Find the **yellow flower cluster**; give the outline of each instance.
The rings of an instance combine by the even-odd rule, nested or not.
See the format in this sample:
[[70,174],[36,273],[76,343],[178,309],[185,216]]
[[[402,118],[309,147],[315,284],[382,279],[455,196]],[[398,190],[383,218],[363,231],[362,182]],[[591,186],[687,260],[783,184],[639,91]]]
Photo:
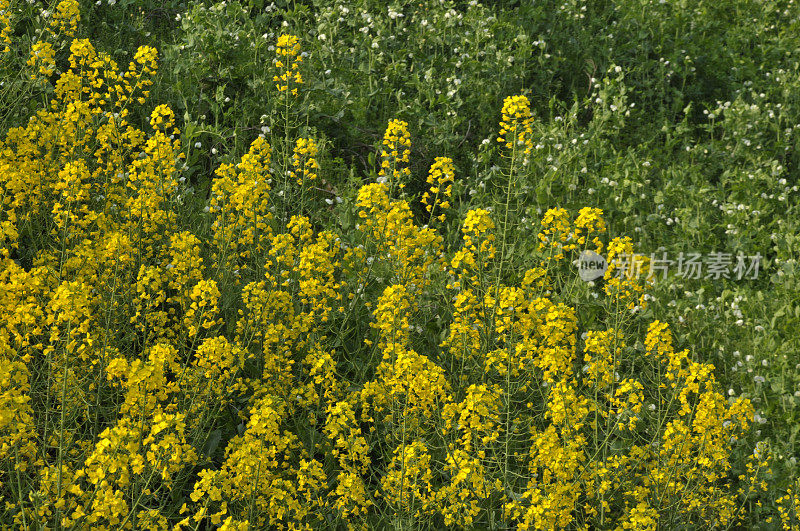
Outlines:
[[[121,214],[127,225],[135,227],[136,238],[149,249],[155,249],[162,238],[176,222],[176,214],[170,205],[177,194],[178,184],[178,164],[184,155],[180,149],[179,139],[172,140],[164,131],[156,130],[145,142],[140,155],[130,166],[126,183],[128,196]],[[155,109],[150,121],[157,120],[164,109]],[[152,252],[145,255],[149,258],[155,257]]]
[[795,480],[793,485],[788,488],[785,494],[777,499],[776,503],[778,507],[782,528],[785,531],[796,529],[800,522],[800,481]]
[[[256,401],[243,434],[233,438],[227,446],[225,459],[220,469],[206,469],[200,472],[190,497],[195,511],[178,524],[187,526],[208,519],[212,525],[219,525],[225,517],[228,526],[242,525],[260,528],[269,527],[293,527],[318,517],[316,503],[320,499],[318,493],[325,484],[325,476],[320,463],[315,460],[308,460],[295,435],[281,428],[287,414],[287,404],[273,396],[267,395]],[[295,467],[287,467],[287,460],[299,459]],[[181,512],[192,511],[185,504]]]
[[72,38],[77,30],[77,25],[81,18],[79,0],[61,0],[56,6],[50,24],[51,28],[65,38]]
[[460,448],[465,452],[474,452],[481,457],[485,457],[485,450],[499,438],[501,402],[501,394],[499,388],[491,388],[484,384],[472,384],[467,388],[465,398],[459,403],[449,403],[444,407],[443,414],[446,431],[454,430]]
[[190,369],[184,372],[184,387],[193,391],[194,399],[187,410],[187,416],[192,427],[199,427],[202,415],[210,403],[220,410],[233,401],[234,395],[240,391],[242,386],[239,380],[246,361],[251,357],[241,346],[231,342],[223,336],[207,337],[198,345],[195,357],[191,362]]
[[[129,67],[123,77],[130,82],[134,83],[130,90],[131,93],[137,88],[142,88],[142,96],[135,100],[140,104],[144,104],[147,97],[149,97],[149,91],[145,88],[152,85],[152,77],[155,73],[157,68],[157,52],[155,48],[147,46],[141,46],[134,55],[134,60],[129,63]],[[121,104],[125,99],[119,98]]]
[[473,269],[477,272],[469,279],[476,284],[479,280],[480,271],[488,267],[491,260],[495,257],[496,251],[494,244],[495,236],[492,231],[496,228],[488,209],[475,209],[467,212],[462,226],[463,240],[462,248],[456,252],[450,264],[452,268],[456,270],[461,269],[465,271]]
[[[36,68],[39,75],[46,77],[52,75],[55,70],[55,52],[51,43],[44,41],[35,42],[32,47],[29,60],[27,61],[27,65]],[[37,74],[31,74],[31,79],[35,79]]]
[[381,478],[381,490],[379,494],[384,498],[396,517],[406,513],[416,519],[421,518],[423,514],[432,513],[435,507],[435,492],[432,484],[431,457],[427,450],[425,443],[420,441],[414,441],[410,444],[398,446],[395,450],[393,459],[389,465],[387,473]]
[[440,346],[447,349],[452,357],[459,360],[478,360],[479,352],[486,332],[484,324],[487,318],[482,302],[473,291],[467,289],[456,294],[452,303],[453,313],[453,319],[446,338]]
[[532,127],[533,119],[528,98],[522,95],[508,96],[504,101],[502,112],[502,119],[500,123],[501,127],[497,141],[505,146],[508,150],[521,150],[525,155],[529,155],[533,147],[533,132]]
[[636,308],[646,308],[646,290],[653,280],[647,278],[649,257],[634,253],[631,237],[618,237],[609,242],[607,257],[608,267],[604,276],[605,282],[604,291],[615,303],[632,310]]
[[0,460],[16,462],[15,469],[22,472],[26,471],[37,450],[34,427],[34,411],[30,403],[30,386],[31,374],[24,361],[15,358],[13,351],[7,343],[3,345],[3,353],[0,359]]
[[317,178],[317,173],[319,166],[316,159],[318,150],[316,142],[312,139],[299,138],[296,142],[292,159],[293,170],[291,171],[290,176],[295,179],[298,185],[307,187],[313,181]]
[[451,448],[445,459],[445,472],[451,479],[436,494],[438,509],[443,518],[446,526],[456,526],[460,528],[468,528],[474,525],[476,519],[482,511],[481,504],[495,492],[499,491],[497,483],[491,484],[488,480],[488,475],[480,457],[471,455],[467,451],[457,448]]
[[571,433],[562,433],[553,425],[541,431],[535,430],[531,437],[528,468],[531,477],[525,490],[514,500],[507,503],[506,508],[512,520],[517,522],[518,529],[564,529],[576,523],[574,516],[581,494],[581,465],[586,459],[584,448],[584,437]]
[[302,61],[301,49],[298,38],[295,35],[283,34],[278,38],[276,45],[276,57],[273,64],[279,73],[273,77],[279,92],[285,92],[289,91],[294,96],[298,96],[298,86],[303,83],[303,79],[299,69],[300,64]]
[[540,251],[549,250],[553,251],[552,259],[556,261],[560,260],[564,258],[564,253],[573,250],[577,248],[577,243],[575,243],[573,233],[570,229],[570,216],[566,209],[560,208],[551,208],[546,211],[541,222],[542,229],[538,236]]
[[425,356],[398,344],[389,344],[383,353],[383,360],[377,367],[375,380],[364,384],[361,396],[365,414],[370,410],[382,414],[373,420],[397,428],[406,435],[430,430],[435,423],[439,406],[443,403],[450,391],[450,387],[444,375],[444,371]]
[[602,389],[606,388],[614,383],[614,376],[617,372],[623,349],[625,345],[621,337],[620,331],[612,329],[607,331],[588,331],[585,339],[584,354],[584,361],[587,365],[586,376],[583,383]]
[[367,515],[369,507],[374,505],[363,479],[371,463],[369,455],[370,447],[360,430],[352,405],[345,400],[328,406],[328,415],[324,430],[332,446],[330,451],[332,456],[337,459],[340,471],[336,479],[336,487],[330,494],[333,506],[338,516],[346,521],[353,521]]
[[[746,430],[754,412],[748,401],[740,399],[731,404],[718,392],[709,365],[689,361],[685,351],[677,353],[671,349],[669,330],[661,323],[651,324],[645,343],[654,369],[664,371],[672,386],[651,396],[641,381],[634,379],[619,379],[612,364],[590,365],[590,382],[583,397],[577,393],[578,388],[567,380],[560,380],[550,390],[547,414],[554,424],[543,431],[534,430],[530,464],[533,477],[527,491],[507,506],[522,528],[544,528],[563,527],[572,523],[581,491],[596,509],[587,510],[586,515],[596,522],[613,514],[612,492],[616,492],[627,509],[615,517],[624,529],[650,528],[658,522],[659,514],[650,504],[653,499],[660,500],[659,506],[668,503],[679,512],[684,511],[711,525],[712,520],[731,522],[734,514],[736,493],[721,490],[717,482],[730,469],[729,456],[734,434]],[[582,464],[603,436],[627,438],[626,433],[636,433],[645,413],[645,399],[659,402],[653,410],[664,417],[665,429],[652,444],[640,445],[631,439],[626,452],[593,464],[584,470]],[[614,330],[587,338],[587,348],[606,355],[613,344]]]
[[153,111],[151,115],[150,124],[154,131],[160,131],[166,134],[180,134],[180,131],[174,127],[175,123],[175,118],[174,113],[169,106],[161,104],[157,106]]
[[[241,295],[243,303],[236,326],[235,341],[251,351],[256,358],[260,379],[252,382],[258,392],[268,389],[270,393],[287,399],[310,400],[312,393],[317,393],[315,386],[323,384],[318,373],[317,360],[324,363],[325,357],[320,351],[325,337],[320,328],[326,326],[334,305],[342,299],[340,284],[333,274],[339,267],[339,243],[332,233],[323,230],[315,236],[308,218],[294,215],[286,228],[287,232],[264,239],[269,248],[259,266],[260,274],[254,280],[243,285]],[[302,360],[315,374],[307,374],[303,385],[297,393],[297,377],[293,373],[295,363]],[[335,395],[337,387],[328,380],[328,389],[321,392]],[[308,353],[298,358],[298,353]]]
[[376,321],[370,325],[379,330],[380,336],[379,346],[385,348],[395,344],[407,344],[409,340],[409,313],[414,302],[405,285],[394,285],[386,288],[380,298],[374,313]]
[[12,43],[11,36],[12,31],[11,14],[11,0],[0,0],[0,43],[3,43],[0,49],[0,54],[4,54],[9,52],[11,47],[7,46]]
[[571,222],[569,212],[562,208],[551,208],[546,211],[541,222],[541,230],[538,235],[539,245],[539,250],[545,252],[548,259],[557,262],[565,258],[565,253],[575,250],[585,250],[590,249],[598,253],[602,252],[603,246],[600,236],[607,231],[602,210],[595,208],[584,207],[580,210],[574,222]]
[[445,219],[444,211],[450,208],[450,200],[452,196],[452,186],[455,172],[452,159],[445,157],[436,157],[429,171],[427,182],[430,186],[429,191],[424,192],[421,201],[432,220],[436,206],[443,212],[436,218],[442,223]]
[[68,229],[75,230],[76,234],[87,229],[96,219],[96,214],[90,211],[88,203],[90,196],[89,172],[83,159],[79,159],[74,162],[67,162],[63,169],[59,172],[58,179],[52,188],[59,193],[59,198],[54,204],[52,211],[53,219],[57,230],[66,236]]
[[603,244],[599,237],[599,234],[607,232],[602,210],[597,208],[586,207],[581,209],[574,223],[574,231],[572,237],[578,247],[583,249],[587,244],[590,235],[594,235],[590,242],[594,245],[594,252],[601,253],[603,249]]
[[410,175],[410,170],[407,166],[409,160],[411,141],[407,122],[398,119],[394,119],[389,122],[383,138],[383,149],[381,153],[381,167],[379,171],[379,182],[389,182],[392,192],[396,187],[402,190],[405,186],[407,179]]
[[215,218],[212,226],[214,246],[213,260],[221,265],[227,271],[235,273],[237,282],[252,271],[256,271],[259,263],[269,248],[269,242],[272,238],[271,222],[273,215],[269,209],[271,147],[264,138],[257,138],[251,145],[249,151],[237,165],[223,164],[216,170],[217,177],[212,184],[209,211]]
[[361,395],[365,417],[372,411],[382,414],[381,421],[389,425],[401,425],[403,433],[417,433],[420,429],[430,428],[438,407],[449,393],[450,387],[441,368],[422,355],[408,348],[410,340],[409,327],[410,314],[417,305],[404,285],[388,286],[378,301],[373,325],[381,333],[378,345],[382,350],[382,361],[377,367],[375,380],[365,383]]
[[358,215],[362,221],[357,229],[368,238],[368,250],[371,256],[381,256],[385,262],[390,283],[406,285],[415,290],[421,290],[430,282],[429,271],[437,259],[441,246],[441,237],[432,229],[427,227],[419,228],[413,223],[413,215],[407,202],[403,200],[391,200],[389,186],[384,183],[374,183],[363,186],[359,191],[357,199]]

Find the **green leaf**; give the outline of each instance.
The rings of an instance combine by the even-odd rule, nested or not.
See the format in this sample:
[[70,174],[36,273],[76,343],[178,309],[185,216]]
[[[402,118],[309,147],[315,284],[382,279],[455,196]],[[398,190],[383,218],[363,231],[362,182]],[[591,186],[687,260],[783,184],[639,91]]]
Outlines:
[[210,433],[207,439],[202,448],[202,454],[210,458],[218,447],[221,440],[222,433],[220,429],[216,429]]

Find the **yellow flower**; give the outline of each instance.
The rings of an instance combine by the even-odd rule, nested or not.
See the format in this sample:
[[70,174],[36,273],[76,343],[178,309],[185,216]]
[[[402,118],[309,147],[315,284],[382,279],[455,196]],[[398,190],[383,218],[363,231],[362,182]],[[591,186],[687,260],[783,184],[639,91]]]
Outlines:
[[[39,74],[46,77],[52,75],[55,70],[55,52],[50,42],[43,41],[39,41],[32,46],[31,53],[27,65],[38,69]],[[33,73],[30,78],[34,79],[36,77]]]
[[319,166],[316,159],[318,151],[318,147],[315,141],[312,139],[299,138],[296,142],[292,159],[292,170],[289,175],[301,186],[309,186],[311,182],[317,178],[317,173]]
[[557,262],[565,257],[564,253],[575,249],[576,245],[573,232],[570,229],[570,217],[568,211],[562,208],[551,208],[546,211],[541,222],[542,231],[538,234],[539,244],[539,251],[549,250],[551,254],[549,256]]
[[[448,209],[450,205],[448,200],[452,195],[452,186],[454,178],[454,169],[452,159],[445,157],[436,157],[429,171],[427,182],[430,186],[430,190],[425,192],[422,197],[421,201],[428,213],[433,218],[434,210],[437,206],[443,211]],[[444,222],[445,217],[443,212],[437,218],[440,222]],[[440,197],[444,199],[441,202]]]
[[4,44],[0,50],[0,54],[4,54],[10,51],[8,44],[11,44],[11,35],[12,31],[11,18],[11,0],[0,0],[0,42]]
[[497,140],[510,150],[515,149],[521,149],[525,155],[529,155],[533,147],[533,143],[532,138],[533,134],[532,125],[533,119],[531,114],[530,105],[528,98],[522,95],[508,96],[504,101],[502,112],[502,119],[500,123],[501,128]]
[[646,307],[645,291],[652,282],[652,276],[648,280],[649,258],[645,256],[634,253],[631,237],[618,237],[609,242],[607,258],[608,266],[604,276],[605,281],[604,290],[612,300],[619,301],[630,310]]
[[291,92],[293,96],[298,96],[298,86],[304,82],[299,71],[299,67],[302,60],[301,49],[298,38],[294,35],[282,34],[278,39],[276,45],[276,57],[274,60],[274,64],[279,73],[274,76],[273,79],[279,92]]
[[388,182],[392,191],[396,187],[402,190],[410,174],[410,170],[407,166],[409,160],[411,141],[407,122],[398,119],[394,119],[389,122],[383,138],[383,149],[381,153],[381,168],[378,173],[380,182]]
[[[456,253],[451,262],[451,267],[463,270],[462,278],[466,278],[467,270],[478,268],[487,268],[490,262],[495,256],[496,249],[494,245],[495,237],[493,233],[495,225],[488,210],[484,209],[474,209],[467,212],[462,226],[463,240],[462,248]],[[473,282],[477,281],[477,276],[473,275],[468,279]]]
[[63,34],[64,36],[69,38],[73,37],[77,29],[77,25],[80,20],[80,6],[78,0],[62,0],[57,4],[50,23],[51,28]]
[[602,253],[603,245],[597,234],[607,232],[602,210],[597,208],[584,207],[579,212],[579,214],[574,223],[575,228],[572,237],[578,247],[588,247],[589,238],[594,234],[595,236],[591,240],[594,246],[594,251],[598,253]]
[[433,512],[435,507],[435,492],[432,484],[433,474],[430,467],[431,463],[431,457],[424,442],[414,440],[411,444],[398,446],[395,450],[393,459],[389,465],[387,473],[381,478],[381,495],[395,512],[416,518],[421,518],[423,514],[429,514]]

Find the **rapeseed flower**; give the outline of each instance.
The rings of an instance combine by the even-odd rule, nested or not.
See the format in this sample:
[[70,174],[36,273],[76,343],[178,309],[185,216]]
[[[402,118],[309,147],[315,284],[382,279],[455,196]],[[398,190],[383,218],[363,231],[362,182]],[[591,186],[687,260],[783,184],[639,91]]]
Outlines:
[[508,96],[504,101],[502,112],[502,119],[500,123],[501,128],[498,136],[497,141],[504,145],[506,149],[512,150],[519,149],[526,155],[530,154],[533,148],[533,142],[532,138],[533,134],[532,125],[533,119],[530,108],[530,103],[527,97],[522,95]]
[[276,45],[276,57],[274,60],[274,67],[280,72],[272,78],[276,83],[276,87],[280,93],[288,91],[294,96],[298,96],[298,86],[303,84],[303,79],[299,69],[302,59],[300,43],[296,36],[287,34],[282,34],[278,39]]

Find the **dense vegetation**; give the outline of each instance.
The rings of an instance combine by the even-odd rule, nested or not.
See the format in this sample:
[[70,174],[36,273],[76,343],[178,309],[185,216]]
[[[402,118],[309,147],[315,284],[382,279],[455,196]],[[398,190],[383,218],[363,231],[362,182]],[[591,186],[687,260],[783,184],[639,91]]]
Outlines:
[[[308,528],[644,529],[798,528],[800,476],[797,469],[800,393],[800,182],[800,9],[793,0],[679,3],[661,0],[476,2],[450,1],[186,2],[138,0],[0,1],[0,498],[0,526],[25,529]],[[608,264],[604,273],[588,281],[579,276],[590,253]]]

